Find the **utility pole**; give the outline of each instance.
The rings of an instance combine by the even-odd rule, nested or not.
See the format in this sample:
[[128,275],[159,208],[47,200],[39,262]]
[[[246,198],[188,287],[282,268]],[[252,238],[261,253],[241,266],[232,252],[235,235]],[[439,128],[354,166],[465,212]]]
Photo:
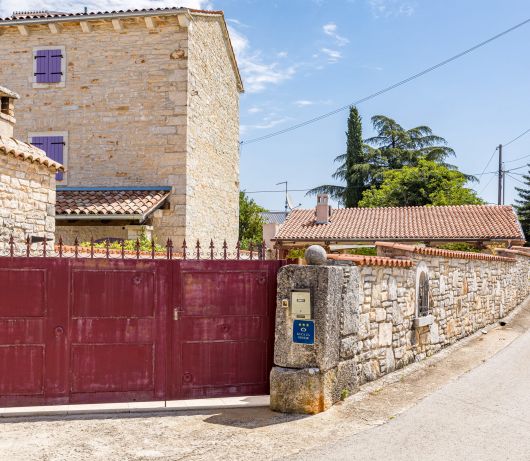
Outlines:
[[288,182],[286,181],[282,182],[280,182],[275,185],[280,185],[285,184],[285,211],[286,215],[288,214],[289,210],[288,191]]
[[505,200],[506,182],[506,174],[505,165],[503,161],[503,175],[502,194],[502,205],[505,205]]
[[501,205],[503,202],[503,178],[504,174],[503,173],[502,152],[502,145],[501,143],[498,147],[499,155],[498,177],[498,205]]

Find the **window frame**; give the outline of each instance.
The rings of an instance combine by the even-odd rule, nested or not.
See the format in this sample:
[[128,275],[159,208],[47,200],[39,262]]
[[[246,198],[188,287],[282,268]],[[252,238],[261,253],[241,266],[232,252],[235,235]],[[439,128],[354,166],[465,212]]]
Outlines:
[[[41,132],[28,132],[28,141],[31,145],[33,138],[40,137],[62,137],[64,142],[63,151],[63,161],[62,163],[66,170],[68,162],[68,131],[61,132],[57,131],[45,131]],[[67,186],[68,175],[66,171],[65,171],[61,180],[56,180],[57,185],[63,186]]]
[[[430,303],[430,281],[428,267],[423,261],[417,265],[416,276],[416,287],[415,310],[414,326],[415,328],[431,325],[434,321],[434,317],[432,314],[432,307]],[[426,301],[427,309],[426,313],[420,310],[420,301]],[[424,298],[420,299],[420,294],[424,295]]]
[[[32,74],[32,84],[33,88],[39,89],[43,89],[64,88],[66,85],[66,46],[56,45],[54,46],[37,46],[33,47],[32,52],[33,69]],[[47,50],[60,50],[62,55],[61,64],[61,71],[62,73],[60,82],[52,83],[37,83],[37,77],[35,74],[37,71],[37,61],[36,56],[38,51],[44,51]]]

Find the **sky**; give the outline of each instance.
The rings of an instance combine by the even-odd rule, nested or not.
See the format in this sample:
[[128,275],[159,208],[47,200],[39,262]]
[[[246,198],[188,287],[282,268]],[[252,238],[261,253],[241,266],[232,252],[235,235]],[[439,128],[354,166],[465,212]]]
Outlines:
[[[92,11],[115,9],[175,6],[224,10],[245,86],[241,101],[241,185],[260,205],[272,210],[283,210],[285,197],[282,192],[257,192],[283,189],[276,184],[287,180],[293,205],[312,207],[316,200],[300,191],[322,184],[337,184],[330,176],[336,167],[332,159],[345,151],[347,110],[302,128],[254,144],[244,142],[291,126],[349,104],[448,58],[530,17],[530,0],[195,0],[170,1],[130,0],[0,0],[0,15],[6,16],[15,10],[45,9],[63,11],[81,11],[85,5]],[[530,128],[530,63],[528,51],[530,23],[470,54],[433,72],[359,106],[365,138],[373,135],[369,119],[378,113],[390,116],[406,128],[427,124],[457,152],[452,162],[464,172],[481,176],[479,184],[471,184],[487,202],[497,203],[497,180],[494,172],[498,164],[496,146],[508,142]],[[502,149],[508,169],[517,168],[530,161],[530,149],[530,133]],[[512,204],[517,195],[513,187],[521,185],[523,169],[513,170],[506,179],[506,204]]]

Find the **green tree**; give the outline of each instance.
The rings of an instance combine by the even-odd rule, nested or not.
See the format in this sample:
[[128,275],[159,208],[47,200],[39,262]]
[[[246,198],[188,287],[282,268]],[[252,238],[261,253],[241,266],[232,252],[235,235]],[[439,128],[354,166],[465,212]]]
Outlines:
[[239,199],[239,237],[243,247],[247,247],[252,242],[254,243],[263,241],[263,220],[260,213],[266,210],[260,206],[252,199],[246,196],[245,192],[240,192]]
[[335,185],[323,185],[310,190],[307,194],[312,195],[323,193],[327,193],[333,198],[343,203],[345,207],[356,207],[362,196],[363,191],[369,187],[369,165],[366,159],[362,134],[362,120],[356,107],[352,105],[347,124],[346,139],[346,153],[340,155],[335,158],[334,162],[342,162],[332,177],[345,182],[345,186]]
[[527,175],[523,175],[524,182],[526,186],[525,188],[515,187],[518,193],[520,198],[515,201],[516,205],[516,209],[525,235],[527,242],[530,242],[530,164],[528,164],[529,170]]
[[363,193],[363,198],[359,203],[359,207],[388,207],[434,205],[456,205],[479,204],[484,203],[471,188],[464,187],[468,180],[464,174],[433,161],[422,158],[418,160],[417,165],[413,166],[405,166],[400,169],[384,171],[383,180],[379,187],[374,186]]

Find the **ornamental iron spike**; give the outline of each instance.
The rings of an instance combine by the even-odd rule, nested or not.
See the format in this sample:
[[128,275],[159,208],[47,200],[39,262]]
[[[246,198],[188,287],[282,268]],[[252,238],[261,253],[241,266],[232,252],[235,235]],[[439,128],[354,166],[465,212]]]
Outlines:
[[186,241],[184,238],[182,246],[183,260],[186,260],[187,258],[187,246]]
[[151,241],[151,259],[155,259],[155,249],[156,247],[154,238],[152,238]]
[[196,259],[199,260],[200,260],[200,250],[201,248],[199,239],[197,239],[196,248]]
[[210,246],[210,259],[213,260],[214,258],[214,244],[213,239],[211,239]]
[[13,257],[14,257],[14,238],[12,234],[10,236],[9,242],[10,252],[10,256]]
[[93,235],[90,240],[90,258],[94,258],[94,240]]
[[250,255],[250,260],[253,260],[253,256],[254,246],[252,240],[249,245]]
[[121,258],[124,259],[125,257],[125,239],[121,239],[120,243],[121,251]]
[[29,257],[30,255],[32,240],[30,236],[28,235],[26,239],[26,257]]
[[239,260],[240,258],[241,243],[240,240],[238,240],[236,246],[236,259]]
[[226,260],[227,258],[227,250],[228,248],[227,243],[225,238],[223,245],[223,259]]
[[42,254],[44,258],[47,257],[47,240],[45,235],[42,244]]
[[62,236],[59,236],[58,245],[59,249],[58,254],[59,252],[59,257],[62,258],[63,256],[63,243]]
[[79,253],[79,243],[78,238],[76,235],[74,242],[74,255],[77,260]]
[[109,259],[110,257],[110,239],[108,238],[106,239],[105,240],[105,245],[106,255],[106,259]]

